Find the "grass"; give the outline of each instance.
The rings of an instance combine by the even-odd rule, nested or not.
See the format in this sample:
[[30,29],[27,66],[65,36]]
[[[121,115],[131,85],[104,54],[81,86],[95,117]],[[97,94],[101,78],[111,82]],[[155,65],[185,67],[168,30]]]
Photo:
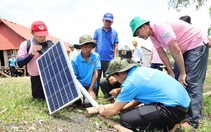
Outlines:
[[[37,131],[59,131],[63,130],[72,131],[93,131],[93,129],[96,131],[113,131],[109,129],[111,129],[96,117],[92,117],[88,119],[83,117],[83,109],[77,109],[73,110],[63,109],[56,113],[50,116],[48,113],[48,109],[45,101],[35,100],[37,99],[32,99],[31,94],[31,89],[29,77],[18,77],[16,78],[0,78],[0,130],[15,131],[30,131],[28,130]],[[201,132],[206,132],[211,130],[211,97],[204,97],[203,111],[200,128],[197,130]],[[209,64],[207,74],[205,82],[205,87],[204,92],[211,91],[211,53],[210,51]],[[108,103],[103,98],[102,92],[100,92],[99,97],[100,98],[96,101],[100,104]],[[120,116],[115,116],[111,119],[118,120]],[[180,129],[184,132],[189,132],[189,129]],[[83,126],[83,129],[79,129],[80,126]],[[83,124],[80,123],[87,122]]]
[[211,49],[210,47],[209,53],[208,66],[208,68],[206,76],[205,84],[209,84],[210,85],[205,85],[204,89],[204,93],[205,92],[211,91],[211,85],[210,87],[211,83]]
[[0,94],[0,100],[1,98],[0,104],[1,107],[0,110],[1,117],[0,115],[0,120],[6,123],[11,123],[24,121],[31,122],[41,119],[45,120],[45,119],[49,118],[48,114],[46,114],[47,109],[46,108],[46,104],[44,101],[34,100],[32,99],[31,95],[30,82],[29,77],[22,77],[20,78],[0,78],[0,91],[4,94]]
[[[107,131],[109,127],[102,121],[95,116],[88,118],[84,117],[84,110],[81,108],[79,108],[72,110],[65,108],[56,113],[52,115],[49,115],[48,109],[45,101],[42,100],[32,99],[30,81],[29,77],[19,77],[15,78],[0,78],[0,132],[3,130],[10,131],[28,131],[32,130],[41,131],[59,131],[63,130],[74,131],[85,131],[92,132],[93,128],[98,129],[101,131]],[[107,102],[100,96],[98,101],[98,103],[104,104]],[[100,91],[101,96],[102,94]],[[80,127],[83,126],[83,128]]]

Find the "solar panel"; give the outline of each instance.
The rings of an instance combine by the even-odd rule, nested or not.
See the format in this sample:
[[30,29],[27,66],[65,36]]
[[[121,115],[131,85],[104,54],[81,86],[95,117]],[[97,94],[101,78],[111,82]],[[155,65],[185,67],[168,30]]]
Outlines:
[[37,60],[38,69],[39,71],[42,84],[48,108],[50,114],[52,114],[61,109],[76,101],[80,98],[81,98],[81,94],[80,89],[76,88],[74,81],[75,82],[76,81],[74,73],[69,59],[62,41],[60,41],[55,44],[47,51]]

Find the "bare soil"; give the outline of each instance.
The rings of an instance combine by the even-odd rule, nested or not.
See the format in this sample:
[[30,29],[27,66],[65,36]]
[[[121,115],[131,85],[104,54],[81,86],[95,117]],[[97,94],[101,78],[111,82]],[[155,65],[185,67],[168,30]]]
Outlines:
[[75,109],[70,111],[70,112],[61,113],[59,112],[53,116],[52,117],[51,119],[45,121],[41,120],[32,123],[22,122],[18,124],[4,124],[0,123],[0,132],[12,132],[16,131],[21,132],[28,132],[32,131],[41,132],[118,132],[115,129],[110,127],[102,121],[95,116],[97,115],[94,115],[88,118],[85,116],[82,109],[75,108]]

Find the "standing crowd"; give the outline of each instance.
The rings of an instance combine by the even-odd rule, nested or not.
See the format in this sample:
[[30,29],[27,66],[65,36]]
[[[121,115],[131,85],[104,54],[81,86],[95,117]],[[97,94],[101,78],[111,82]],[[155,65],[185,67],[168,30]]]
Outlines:
[[[124,59],[118,57],[118,46],[119,40],[117,31],[112,28],[114,17],[112,13],[105,13],[102,20],[103,26],[95,30],[93,37],[90,35],[82,35],[79,39],[79,43],[70,45],[71,51],[69,55],[72,66],[77,79],[82,84],[92,97],[97,100],[100,87],[106,99],[112,103],[108,105],[99,105],[98,110],[101,115],[110,116],[121,113],[120,120],[122,125],[134,131],[143,130],[153,130],[174,131],[180,123],[192,126],[196,130],[199,126],[199,119],[201,118],[203,97],[202,96],[203,86],[206,74],[208,60],[209,42],[206,36],[198,29],[193,26],[189,23],[183,21],[184,17],[179,20],[160,23],[153,23],[140,17],[135,17],[131,20],[130,25],[133,37],[137,37],[146,40],[150,38],[153,44],[152,52],[150,62],[150,68],[142,67],[143,59],[143,53],[136,40],[132,42],[135,48],[130,62]],[[32,98],[45,99],[36,62],[37,59],[54,44],[45,38],[49,35],[47,27],[43,21],[34,21],[31,26],[31,32],[33,36],[30,41],[25,41],[21,43],[16,62],[19,67],[26,66],[30,77],[32,93]],[[166,49],[170,51],[175,62],[174,66],[172,66],[166,53]],[[76,102],[77,107],[87,103],[84,96],[83,99]],[[165,64],[167,73],[162,71]]]

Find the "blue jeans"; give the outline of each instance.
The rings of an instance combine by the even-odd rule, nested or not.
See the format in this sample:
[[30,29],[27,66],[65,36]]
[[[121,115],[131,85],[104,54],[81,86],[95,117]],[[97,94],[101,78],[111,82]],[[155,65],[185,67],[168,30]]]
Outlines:
[[[203,91],[203,86],[206,75],[207,66],[208,62],[208,58],[209,50],[208,44],[205,44],[196,48],[185,52],[183,55],[184,60],[185,64],[186,74],[187,76],[186,81],[188,85],[186,88],[191,100],[190,108],[186,117],[186,121],[195,128],[198,128],[199,123],[199,119],[201,118],[202,111]],[[174,70],[176,77],[177,79],[179,75],[179,73],[176,64],[174,64]]]

